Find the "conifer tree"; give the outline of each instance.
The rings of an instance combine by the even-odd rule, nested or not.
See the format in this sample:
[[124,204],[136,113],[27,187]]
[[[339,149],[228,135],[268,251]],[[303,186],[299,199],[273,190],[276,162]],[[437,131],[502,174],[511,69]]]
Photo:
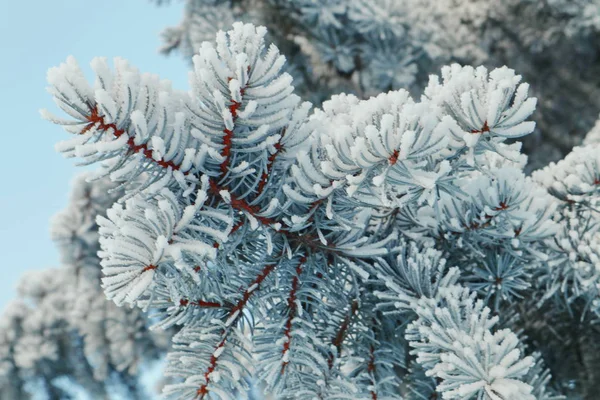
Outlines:
[[165,373],[174,381],[163,389],[168,399],[229,399],[246,397],[251,383],[259,381],[265,393],[275,398],[322,399],[523,399],[594,398],[596,382],[598,302],[600,154],[595,136],[564,159],[527,177],[523,171],[526,161],[518,139],[533,132],[536,124],[529,119],[538,104],[519,74],[506,67],[491,70],[455,64],[441,68],[441,76],[432,76],[417,101],[405,89],[394,90],[363,100],[352,94],[336,94],[315,110],[294,93],[293,77],[285,71],[286,60],[275,45],[266,45],[267,28],[236,22],[231,30],[217,33],[216,43],[204,42],[194,57],[189,92],[178,91],[154,75],[139,72],[122,59],[115,59],[112,70],[103,57],[92,60],[95,82],[90,86],[73,58],[48,72],[49,90],[68,120],[43,112],[44,117],[62,126],[73,136],[56,147],[68,157],[79,157],[84,164],[99,163],[97,175],[118,184],[119,200],[97,218],[104,293],[119,306],[133,305],[147,311],[159,330],[177,326]]
[[48,398],[53,400],[76,398],[73,390],[82,389],[93,399],[112,399],[118,392],[130,399],[147,399],[147,390],[138,381],[141,366],[163,355],[167,348],[170,332],[151,333],[148,329],[149,322],[141,310],[133,308],[120,308],[106,299],[101,287],[101,270],[97,253],[99,249],[96,217],[102,214],[125,193],[107,178],[89,184],[86,180],[89,174],[83,174],[75,179],[69,207],[54,217],[50,234],[60,249],[62,267],[30,272],[22,278],[18,288],[19,297],[9,305],[0,320],[0,399]]

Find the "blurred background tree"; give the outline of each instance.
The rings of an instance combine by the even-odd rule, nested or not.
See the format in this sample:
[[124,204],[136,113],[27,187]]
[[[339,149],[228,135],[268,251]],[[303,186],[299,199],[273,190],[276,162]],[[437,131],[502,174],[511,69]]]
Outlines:
[[62,267],[29,272],[23,276],[18,287],[18,297],[7,308],[0,320],[0,398],[17,400],[32,398],[66,399],[75,398],[75,392],[82,391],[94,399],[112,399],[117,397],[131,399],[147,399],[153,388],[146,388],[140,381],[140,374],[162,356],[169,346],[170,334],[164,331],[152,332],[148,331],[149,321],[141,309],[120,307],[107,300],[101,286],[101,270],[98,255],[98,227],[95,221],[98,215],[106,215],[106,211],[124,192],[115,189],[117,185],[106,180],[86,182],[87,173],[75,178],[69,206],[55,217],[52,223],[51,235],[60,250]]
[[[533,95],[540,99],[534,119],[537,124],[536,132],[524,140],[524,150],[530,156],[528,172],[564,157],[574,145],[578,145],[597,119],[600,108],[600,0],[319,0],[185,0],[185,11],[180,25],[164,29],[162,51],[167,54],[175,50],[188,59],[199,50],[203,41],[212,41],[216,29],[228,29],[233,21],[240,20],[268,26],[270,38],[288,58],[288,72],[293,76],[297,92],[317,106],[333,94],[345,92],[364,98],[393,89],[410,89],[413,95],[421,93],[431,73],[437,73],[441,66],[455,62],[465,65],[484,65],[490,68],[506,65],[516,70],[531,86]],[[157,5],[167,5],[170,0],[153,0]]]

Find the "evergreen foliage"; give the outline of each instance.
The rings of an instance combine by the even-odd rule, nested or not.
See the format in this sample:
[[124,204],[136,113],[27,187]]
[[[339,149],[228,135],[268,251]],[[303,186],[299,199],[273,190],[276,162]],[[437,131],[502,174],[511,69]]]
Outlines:
[[[593,136],[563,160],[527,177],[519,139],[535,130],[531,119],[537,100],[529,95],[529,86],[510,68],[443,66],[440,77],[432,76],[418,101],[401,88],[363,100],[351,94],[335,95],[314,110],[296,94],[278,47],[265,44],[266,28],[236,22],[230,31],[217,33],[216,43],[204,42],[194,57],[188,92],[174,90],[157,76],[141,73],[118,58],[112,70],[103,58],[91,62],[97,78],[90,86],[73,58],[48,72],[49,91],[69,119],[42,114],[62,126],[73,136],[56,147],[67,156],[101,164],[96,176],[119,184],[110,192],[120,199],[97,218],[104,293],[118,305],[134,305],[150,313],[157,329],[177,328],[165,373],[173,380],[163,391],[169,399],[244,398],[255,381],[273,398],[326,399],[486,399],[497,400],[594,398],[598,319],[600,150]],[[304,2],[301,12],[323,26],[340,24],[342,2]],[[342,51],[328,58],[340,71],[353,67]],[[355,29],[376,30],[367,21]]]
[[121,308],[106,300],[101,285],[101,267],[97,253],[99,249],[96,217],[105,214],[107,209],[125,193],[109,180],[105,179],[90,183],[86,181],[88,174],[83,174],[75,179],[69,207],[54,217],[50,234],[60,249],[62,267],[30,272],[22,278],[18,288],[19,297],[8,306],[0,321],[0,399],[24,399],[33,398],[66,399],[75,398],[74,389],[82,389],[95,399],[112,399],[111,394],[120,393],[132,399],[147,399],[147,391],[138,381],[140,370],[144,364],[158,358],[168,349],[169,332],[150,333],[148,320],[141,310],[134,308]]
[[[334,94],[345,92],[364,98],[391,90],[406,89],[418,97],[428,82],[428,75],[437,73],[443,65],[458,63],[462,65],[484,65],[490,69],[507,65],[517,70],[532,86],[533,94],[541,100],[535,116],[538,126],[534,134],[524,140],[525,150],[530,156],[529,170],[563,158],[574,145],[578,145],[597,118],[600,107],[600,72],[597,67],[600,56],[600,1],[591,0],[317,0],[185,0],[185,10],[181,24],[164,30],[162,50],[167,53],[177,49],[187,59],[199,51],[202,41],[212,41],[215,29],[227,30],[233,21],[241,20],[267,26],[270,40],[276,43],[288,60],[288,70],[293,76],[299,94],[317,106]],[[153,0],[159,4],[169,3],[164,0]]]

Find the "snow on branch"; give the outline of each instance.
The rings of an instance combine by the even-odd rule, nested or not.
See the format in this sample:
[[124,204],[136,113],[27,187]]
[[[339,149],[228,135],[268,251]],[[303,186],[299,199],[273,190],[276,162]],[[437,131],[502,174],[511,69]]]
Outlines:
[[[453,65],[442,70],[442,81],[435,77],[419,102],[402,89],[365,100],[346,94],[336,95],[310,114],[310,104],[300,102],[277,46],[265,44],[266,28],[237,22],[229,32],[219,32],[215,43],[203,43],[193,61],[189,93],[177,92],[153,75],[141,74],[120,59],[112,72],[101,58],[92,62],[97,78],[92,88],[72,59],[48,73],[51,95],[72,120],[47,117],[75,135],[58,149],[87,163],[102,162],[101,170],[124,191],[105,217],[98,218],[104,291],[117,304],[131,303],[151,312],[157,328],[179,327],[165,373],[175,381],[164,390],[171,398],[242,398],[253,380],[280,398],[400,398],[399,388],[431,387],[428,375],[438,378],[436,389],[445,398],[529,399],[544,388],[545,383],[533,386],[525,375],[533,362],[511,329],[492,329],[500,324],[490,311],[510,306],[526,285],[509,283],[512,276],[529,279],[558,253],[546,244],[558,230],[555,201],[542,185],[524,175],[520,145],[505,142],[531,132],[535,123],[527,120],[537,104],[518,74],[506,67],[490,70]],[[480,272],[491,265],[485,254],[497,255],[497,272],[514,258],[506,285]],[[491,288],[502,284],[509,288],[488,308]],[[361,30],[377,30],[366,22]],[[420,379],[415,368],[426,370]]]

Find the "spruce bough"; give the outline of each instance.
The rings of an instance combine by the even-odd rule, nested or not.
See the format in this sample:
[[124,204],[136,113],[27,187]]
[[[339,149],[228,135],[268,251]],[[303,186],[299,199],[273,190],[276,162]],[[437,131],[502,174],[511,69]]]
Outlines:
[[71,119],[65,120],[43,112],[45,117],[63,126],[73,137],[57,146],[58,150],[87,164],[100,163],[98,177],[109,176],[126,193],[98,220],[104,293],[118,305],[132,304],[150,312],[158,328],[178,326],[165,373],[174,379],[164,390],[166,397],[184,399],[243,398],[252,382],[260,382],[265,392],[278,398],[321,399],[423,399],[439,394],[444,399],[558,399],[575,370],[562,370],[550,353],[570,352],[572,343],[552,341],[550,328],[533,324],[530,315],[537,310],[548,319],[592,326],[598,313],[600,151],[594,142],[529,177],[522,172],[526,159],[515,140],[532,132],[535,124],[527,119],[535,109],[536,99],[528,96],[528,85],[507,67],[492,70],[454,65],[442,68],[441,78],[433,76],[418,102],[402,89],[361,100],[352,95],[335,95],[317,110],[294,94],[291,76],[281,71],[286,61],[275,46],[264,44],[265,28],[237,22],[229,32],[218,32],[216,44],[203,43],[190,74],[190,92],[177,91],[154,75],[142,74],[119,58],[111,71],[105,59],[94,59],[95,83],[89,86],[73,58],[48,72],[49,92]]

